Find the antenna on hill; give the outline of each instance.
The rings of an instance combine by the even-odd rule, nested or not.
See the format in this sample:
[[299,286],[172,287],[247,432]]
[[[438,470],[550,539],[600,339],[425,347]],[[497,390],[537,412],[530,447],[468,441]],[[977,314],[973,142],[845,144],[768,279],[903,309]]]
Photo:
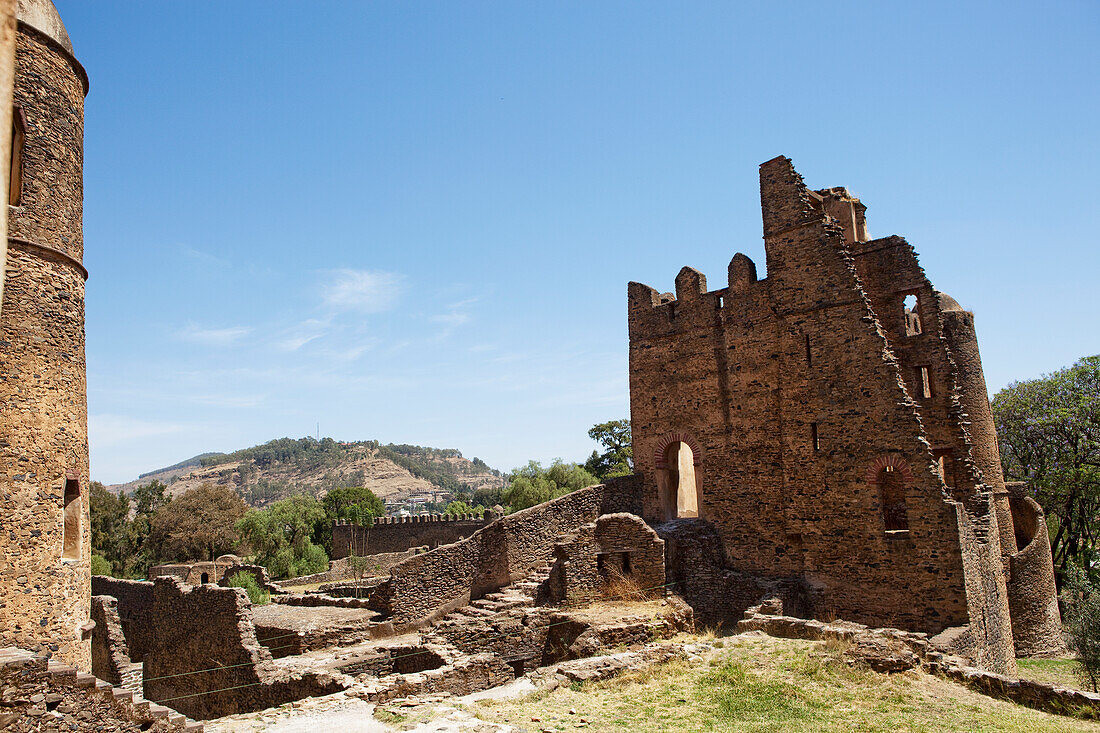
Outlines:
[[319,442],[320,439],[319,422],[317,424],[317,441]]

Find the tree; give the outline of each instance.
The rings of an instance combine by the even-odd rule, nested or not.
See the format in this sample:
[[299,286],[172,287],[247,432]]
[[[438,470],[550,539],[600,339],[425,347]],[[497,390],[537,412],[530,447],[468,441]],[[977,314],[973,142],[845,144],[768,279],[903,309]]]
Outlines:
[[239,539],[235,526],[237,522],[246,512],[247,506],[235,491],[227,487],[206,483],[185,493],[160,508],[151,518],[151,531],[148,541],[156,558],[160,560],[212,560],[235,549]]
[[573,463],[565,463],[557,458],[549,468],[545,469],[537,462],[532,460],[524,467],[516,469],[510,474],[510,483],[503,493],[504,502],[514,511],[527,508],[585,487],[599,483],[598,479],[582,467]]
[[330,519],[342,519],[360,521],[385,515],[385,508],[383,502],[370,489],[362,487],[336,488],[328,492],[323,500],[324,510]]
[[323,548],[313,542],[313,534],[317,523],[326,521],[326,512],[321,502],[311,496],[299,495],[276,502],[266,509],[250,509],[237,523],[236,528],[253,553],[257,562],[265,566],[275,577],[282,578],[294,577],[324,571],[328,565],[328,557]]
[[444,515],[455,515],[474,514],[481,515],[485,512],[486,507],[479,505],[472,505],[465,501],[454,500],[446,505]]
[[137,514],[151,515],[164,506],[168,504],[171,498],[167,493],[167,485],[157,480],[153,480],[147,484],[142,485],[133,490],[131,497],[135,506],[135,510]]
[[1100,584],[1089,578],[1088,574],[1077,566],[1072,566],[1068,571],[1062,596],[1065,610],[1064,616],[1070,647],[1074,651],[1081,668],[1081,676],[1095,693],[1100,683]]
[[1038,379],[1012,383],[993,397],[992,405],[1000,446],[1005,479],[1027,481],[1030,490],[1047,515],[1056,572],[1062,582],[1072,564],[1088,568],[1095,562],[1100,501],[1100,355],[1082,358],[1073,366]]
[[91,518],[91,542],[93,555],[98,557],[100,561],[96,566],[95,571],[104,571],[106,562],[107,574],[121,575],[125,573],[127,563],[134,551],[133,540],[129,516],[130,504],[129,498],[125,494],[115,495],[108,491],[101,482],[93,481],[90,485],[89,505]]
[[595,425],[588,431],[588,435],[605,449],[603,453],[594,451],[584,466],[586,470],[601,481],[612,477],[633,474],[633,457],[630,421],[624,419],[611,421]]

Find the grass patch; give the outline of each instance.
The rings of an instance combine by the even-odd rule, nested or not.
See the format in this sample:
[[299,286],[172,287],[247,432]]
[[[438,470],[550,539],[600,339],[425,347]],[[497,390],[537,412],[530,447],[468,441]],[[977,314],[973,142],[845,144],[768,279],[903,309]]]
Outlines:
[[1074,659],[1065,659],[1019,658],[1017,662],[1019,677],[1083,690],[1087,688],[1080,663]]
[[480,719],[529,729],[575,730],[584,718],[590,730],[653,733],[660,731],[749,731],[759,733],[790,731],[982,732],[1035,733],[1081,731],[1100,733],[1100,723],[1048,714],[984,696],[946,680],[918,672],[884,676],[842,661],[843,644],[746,636],[727,637],[727,646],[705,662],[678,660],[602,682],[563,686],[551,692],[541,691],[522,698],[480,701],[471,708]]

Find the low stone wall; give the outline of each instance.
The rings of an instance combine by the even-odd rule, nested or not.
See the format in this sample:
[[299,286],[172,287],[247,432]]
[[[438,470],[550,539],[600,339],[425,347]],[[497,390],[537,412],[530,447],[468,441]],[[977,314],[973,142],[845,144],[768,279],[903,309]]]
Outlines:
[[131,691],[118,688],[96,677],[20,649],[0,649],[0,709],[15,718],[2,721],[3,730],[15,733],[56,730],[124,733],[182,731],[189,733],[201,733],[203,725],[190,720],[166,707],[145,701]]
[[117,579],[105,576],[92,576],[92,595],[111,596],[117,600],[117,612],[128,649],[128,656],[132,662],[139,663],[143,661],[144,657],[152,642],[151,636],[152,632],[153,583],[149,581],[140,581]]
[[414,547],[402,552],[382,553],[355,558],[353,567],[353,557],[347,557],[331,561],[328,570],[324,572],[275,582],[277,586],[284,588],[317,583],[331,583],[354,579],[364,570],[368,576],[382,575],[402,561],[428,550],[428,546]]
[[350,556],[363,556],[384,553],[403,553],[414,547],[425,546],[432,548],[452,543],[470,536],[499,517],[487,509],[483,515],[424,515],[404,517],[378,517],[359,525],[343,521],[334,522],[332,529],[332,559],[340,559]]
[[394,567],[388,580],[380,585],[371,595],[371,607],[396,625],[418,623],[464,605],[525,576],[537,565],[552,561],[554,544],[561,536],[597,519],[603,514],[622,512],[641,512],[640,477],[630,476],[587,488],[501,518],[465,539],[411,558]]
[[207,585],[191,587],[174,578],[162,577],[155,581],[152,614],[152,643],[146,654],[144,684],[145,696],[197,719],[206,719],[267,708],[304,697],[332,693],[345,688],[328,675],[304,674],[291,676],[274,668],[271,655],[258,641],[249,602],[245,590]]
[[[934,649],[926,634],[902,631],[897,629],[871,629],[860,624],[841,622],[830,623],[790,617],[751,613],[737,625],[739,631],[759,631],[782,638],[819,639],[833,639],[853,642],[868,650],[864,659],[879,671],[898,671],[922,664],[929,671],[962,683],[981,693],[1051,713],[1089,718],[1100,718],[1100,694],[1077,690],[1038,681],[1014,678],[969,666]],[[911,651],[912,661],[903,660],[896,649],[899,644]],[[883,666],[876,666],[876,659]]]
[[583,603],[610,592],[620,592],[635,600],[665,596],[665,543],[640,517],[625,512],[601,515],[596,522],[586,524],[554,545],[555,561],[549,579],[550,601],[569,605]]

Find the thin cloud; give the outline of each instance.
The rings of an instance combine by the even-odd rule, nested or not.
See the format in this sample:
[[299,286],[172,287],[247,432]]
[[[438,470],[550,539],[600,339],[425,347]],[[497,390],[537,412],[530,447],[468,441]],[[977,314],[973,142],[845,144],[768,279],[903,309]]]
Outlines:
[[322,299],[325,305],[337,311],[356,311],[366,313],[382,312],[393,308],[403,291],[403,276],[396,273],[381,271],[342,269],[324,271],[328,280],[322,284]]
[[192,323],[174,334],[178,340],[209,346],[225,346],[230,345],[247,335],[253,330],[249,327],[239,326],[220,328],[204,328]]
[[446,305],[447,312],[431,317],[431,321],[442,324],[449,327],[455,327],[463,325],[471,321],[471,315],[466,310],[468,306],[478,301],[480,298],[474,297]]
[[331,327],[331,320],[309,319],[286,331],[283,337],[276,343],[276,347],[285,351],[296,351],[312,341],[322,337],[328,333]]

